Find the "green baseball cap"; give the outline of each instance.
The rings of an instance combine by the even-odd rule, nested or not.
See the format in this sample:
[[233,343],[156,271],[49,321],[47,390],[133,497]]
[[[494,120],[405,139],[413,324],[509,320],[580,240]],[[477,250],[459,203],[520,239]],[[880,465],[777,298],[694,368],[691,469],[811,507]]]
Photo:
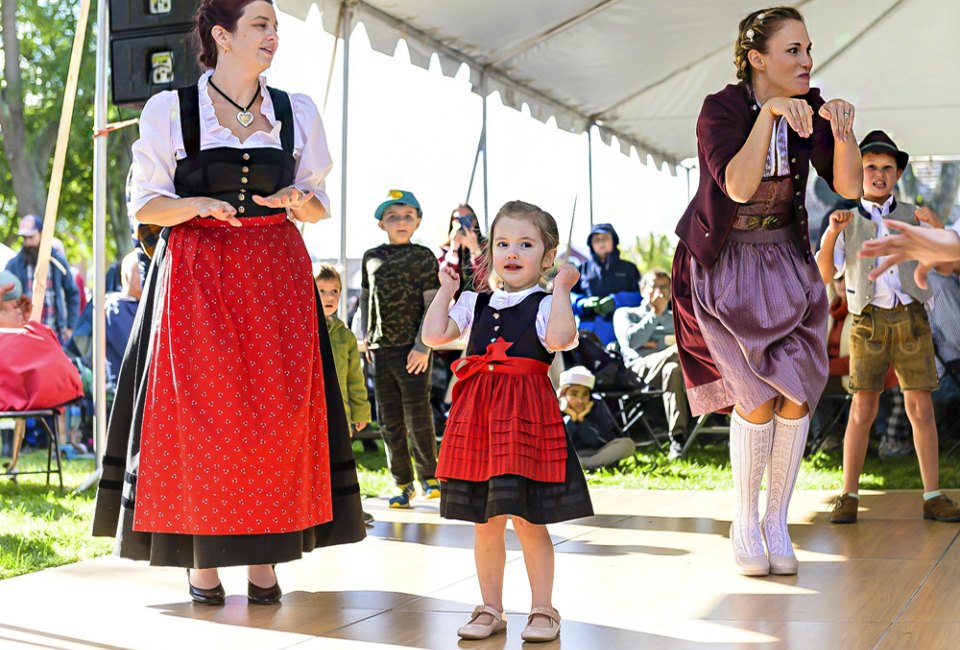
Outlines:
[[375,212],[375,218],[380,221],[386,208],[392,205],[401,204],[410,206],[416,209],[422,219],[422,211],[419,203],[413,193],[403,190],[393,189],[388,191],[388,198],[378,206]]

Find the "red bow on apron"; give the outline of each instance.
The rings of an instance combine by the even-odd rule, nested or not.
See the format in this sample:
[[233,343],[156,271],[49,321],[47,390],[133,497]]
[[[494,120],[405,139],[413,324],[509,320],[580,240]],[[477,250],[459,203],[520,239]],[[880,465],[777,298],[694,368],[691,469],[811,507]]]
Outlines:
[[506,356],[506,352],[513,344],[500,337],[487,346],[487,352],[482,355],[472,355],[462,358],[454,370],[454,374],[458,381],[453,387],[452,398],[455,402],[465,379],[482,372],[490,372],[504,374],[548,374],[549,365],[531,358]]

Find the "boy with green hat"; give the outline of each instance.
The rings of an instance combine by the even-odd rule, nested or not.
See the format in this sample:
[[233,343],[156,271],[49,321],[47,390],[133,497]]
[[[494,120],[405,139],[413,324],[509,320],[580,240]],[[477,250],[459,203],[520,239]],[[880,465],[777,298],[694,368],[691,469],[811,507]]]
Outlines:
[[430,404],[431,372],[430,349],[423,344],[420,334],[423,318],[439,287],[437,259],[429,248],[410,242],[423,216],[420,205],[411,191],[391,190],[375,212],[379,227],[386,232],[389,242],[364,252],[362,262],[360,311],[362,331],[371,356],[378,418],[390,469],[400,493],[389,500],[390,507],[409,508],[411,499],[417,494],[408,440],[412,440],[417,475],[425,498],[439,498],[441,486],[436,478],[437,447],[432,409]]

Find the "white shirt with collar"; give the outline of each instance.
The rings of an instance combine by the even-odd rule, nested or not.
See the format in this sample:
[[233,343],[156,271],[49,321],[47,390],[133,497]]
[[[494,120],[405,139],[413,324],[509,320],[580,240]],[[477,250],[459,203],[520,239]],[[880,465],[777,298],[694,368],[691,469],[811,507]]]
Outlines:
[[[889,309],[901,304],[905,305],[914,302],[913,298],[902,289],[898,266],[893,266],[876,279],[872,298],[870,304],[880,308]],[[895,198],[891,195],[884,203],[877,203],[861,198],[861,206],[870,216],[871,221],[876,225],[876,238],[880,238],[891,234],[882,221],[890,214]],[[842,231],[836,241],[833,254],[834,266],[837,270],[834,277],[839,278],[843,276],[846,262],[844,233]],[[854,218],[864,218],[858,211],[854,210]],[[884,257],[877,257],[877,264],[881,263]]]
[[[132,147],[133,159],[128,213],[134,215],[151,200],[159,196],[180,198],[175,192],[174,177],[177,161],[186,157],[181,129],[178,95],[176,91],[163,91],[148,99],[139,119],[140,137]],[[329,213],[330,201],[325,189],[325,179],[332,167],[321,116],[313,101],[307,95],[290,93],[294,123],[294,147],[295,167],[294,186],[304,191],[313,191]],[[280,135],[281,125],[276,118],[271,96],[267,90],[266,77],[260,76],[261,113],[272,126],[271,132],[254,131],[242,142],[217,120],[210,95],[208,80],[214,71],[208,70],[199,78],[200,150],[222,147],[241,149],[266,148],[282,148]]]
[[[468,342],[478,294],[470,291],[464,291],[449,312],[449,317],[455,321],[461,333],[460,339]],[[498,310],[514,307],[535,291],[542,291],[541,287],[535,286],[518,292],[509,292],[499,289],[492,292],[489,305]],[[540,301],[536,324],[536,330],[541,344],[549,350],[545,338],[546,329],[552,305],[552,295],[548,295]],[[577,347],[579,340],[578,334],[564,350],[569,350]]]

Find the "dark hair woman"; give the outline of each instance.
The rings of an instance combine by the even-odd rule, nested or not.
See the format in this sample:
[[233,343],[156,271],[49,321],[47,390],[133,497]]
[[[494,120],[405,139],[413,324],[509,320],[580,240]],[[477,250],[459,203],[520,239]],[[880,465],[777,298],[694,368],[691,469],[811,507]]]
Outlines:
[[486,241],[481,232],[478,218],[472,207],[467,204],[461,204],[450,213],[450,230],[447,240],[441,245],[440,266],[449,266],[459,273],[461,279],[460,290],[488,292],[487,279],[484,261],[484,252]]
[[192,600],[208,605],[225,602],[218,567],[247,565],[249,601],[262,604],[276,603],[282,595],[272,564],[293,560],[318,546],[358,541],[365,536],[356,475],[326,327],[311,274],[310,259],[293,221],[314,222],[329,215],[324,180],[332,165],[319,113],[311,99],[267,87],[262,75],[278,50],[277,17],[271,2],[263,0],[203,0],[195,15],[199,59],[207,69],[196,85],[155,95],[145,106],[140,119],[140,138],[133,147],[134,165],[129,210],[140,222],[163,227],[120,378],[111,419],[93,534],[119,536],[119,555],[157,565],[187,567]]
[[[787,528],[787,512],[809,428],[809,411],[815,407],[826,381],[828,366],[824,334],[828,308],[824,289],[811,254],[804,197],[810,162],[835,191],[848,198],[860,197],[862,168],[854,131],[854,106],[839,98],[825,102],[818,89],[810,87],[811,43],[801,14],[791,7],[778,7],[752,12],[741,22],[735,46],[735,62],[740,82],[706,98],[697,123],[700,187],[676,229],[681,241],[674,259],[674,315],[681,362],[693,415],[732,409],[730,447],[736,502],[731,533],[737,568],[743,575],[794,574],[798,567]],[[760,483],[769,458],[768,502],[761,529],[758,503]]]

